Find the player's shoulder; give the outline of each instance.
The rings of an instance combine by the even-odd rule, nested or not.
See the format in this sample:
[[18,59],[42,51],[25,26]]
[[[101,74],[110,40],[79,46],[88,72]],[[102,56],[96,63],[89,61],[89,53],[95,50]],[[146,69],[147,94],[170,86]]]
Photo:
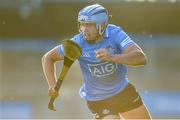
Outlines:
[[70,39],[80,45],[82,44],[83,40],[83,35],[80,33],[75,35]]
[[111,41],[116,41],[117,38],[122,37],[123,31],[121,27],[113,24],[108,24],[107,28],[108,34],[111,39]]
[[79,40],[83,39],[83,37],[81,33],[79,33],[75,35],[72,37],[72,40]]
[[117,36],[124,37],[122,36],[127,36],[128,34],[123,30],[124,29],[119,26],[114,25],[112,24],[108,24],[107,28],[108,30],[108,32],[110,36],[115,36],[113,37]]
[[119,32],[123,29],[121,27],[113,24],[108,24],[107,28],[109,33],[114,33]]

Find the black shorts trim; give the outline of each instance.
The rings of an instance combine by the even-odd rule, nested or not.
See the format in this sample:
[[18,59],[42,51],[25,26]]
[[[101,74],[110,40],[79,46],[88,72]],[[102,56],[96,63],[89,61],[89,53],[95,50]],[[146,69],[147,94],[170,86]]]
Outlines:
[[[107,113],[108,114],[114,114],[126,112],[136,108],[142,105],[143,103],[141,98],[139,94],[135,88],[131,83],[129,83],[126,88],[119,93],[114,96],[111,97],[104,100],[94,101],[87,101],[88,108],[90,109],[93,114],[98,114],[100,116]],[[106,113],[103,112],[106,111]]]

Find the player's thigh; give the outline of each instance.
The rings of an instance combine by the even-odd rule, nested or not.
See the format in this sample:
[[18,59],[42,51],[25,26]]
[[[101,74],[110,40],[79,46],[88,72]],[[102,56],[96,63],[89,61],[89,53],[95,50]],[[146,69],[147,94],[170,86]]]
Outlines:
[[150,113],[148,111],[145,105],[143,103],[141,106],[132,110],[122,113],[119,114],[125,119],[151,119]]

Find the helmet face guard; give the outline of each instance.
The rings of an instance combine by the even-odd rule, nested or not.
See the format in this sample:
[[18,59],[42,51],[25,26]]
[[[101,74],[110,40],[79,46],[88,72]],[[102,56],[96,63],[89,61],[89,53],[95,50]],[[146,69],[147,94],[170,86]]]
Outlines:
[[81,10],[80,11],[78,17],[78,28],[79,32],[81,32],[80,29],[80,23],[95,23],[96,27],[97,30],[100,35],[102,35],[103,34],[108,23],[108,13],[106,9],[100,5],[98,4],[93,4],[95,5],[91,5],[86,7]]

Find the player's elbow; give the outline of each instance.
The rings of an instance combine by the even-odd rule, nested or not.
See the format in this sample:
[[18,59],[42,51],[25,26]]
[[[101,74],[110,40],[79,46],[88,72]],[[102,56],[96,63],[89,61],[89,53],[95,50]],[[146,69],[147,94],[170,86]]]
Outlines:
[[44,65],[47,60],[47,55],[45,55],[47,54],[43,55],[41,61],[42,61],[42,65],[43,63]]
[[147,63],[147,56],[142,52],[141,51],[140,56],[141,56],[139,61],[139,65],[146,65]]
[[48,62],[54,62],[50,55],[47,53],[43,55],[42,60],[42,64],[44,64]]
[[47,54],[43,55],[41,59],[41,60],[43,64],[46,60],[46,55]]

